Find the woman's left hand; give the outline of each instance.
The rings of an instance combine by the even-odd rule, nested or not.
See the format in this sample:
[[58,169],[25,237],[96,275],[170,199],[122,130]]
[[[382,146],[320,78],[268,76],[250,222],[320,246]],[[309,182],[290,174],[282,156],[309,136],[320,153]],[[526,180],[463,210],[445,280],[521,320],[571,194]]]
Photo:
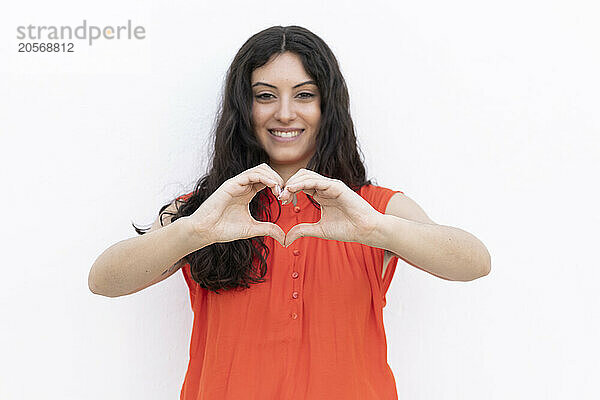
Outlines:
[[286,233],[285,247],[287,247],[298,238],[308,236],[331,240],[366,243],[377,227],[377,222],[382,214],[377,211],[365,200],[340,180],[325,177],[313,171],[302,168],[288,180],[280,196],[281,201],[291,201],[294,193],[302,191],[311,196],[318,202],[321,208],[321,219],[315,223],[302,223],[294,226]]

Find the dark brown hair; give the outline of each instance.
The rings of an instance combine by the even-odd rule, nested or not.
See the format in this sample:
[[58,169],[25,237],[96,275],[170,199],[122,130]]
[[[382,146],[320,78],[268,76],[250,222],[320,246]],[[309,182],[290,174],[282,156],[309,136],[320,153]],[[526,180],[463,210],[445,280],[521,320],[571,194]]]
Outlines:
[[[325,42],[315,34],[300,26],[273,26],[254,35],[246,41],[237,53],[227,72],[222,103],[217,114],[216,127],[212,133],[214,144],[209,172],[198,180],[190,197],[185,201],[177,201],[177,213],[164,212],[172,216],[171,223],[183,216],[189,216],[225,181],[252,167],[269,162],[268,155],[261,146],[253,132],[252,115],[253,95],[251,87],[251,75],[253,70],[266,64],[274,54],[288,51],[298,55],[307,73],[316,83],[321,95],[321,117],[319,129],[316,136],[316,150],[306,168],[327,177],[339,179],[356,192],[364,185],[371,184],[366,175],[350,113],[348,90],[335,56]],[[267,270],[266,260],[269,249],[264,243],[264,236],[212,244],[189,254],[185,258],[190,264],[192,278],[202,287],[213,291],[249,288],[249,284],[265,282]],[[256,220],[276,222],[269,213],[270,198],[265,191],[271,189],[265,188],[252,199],[249,205],[251,214]],[[162,222],[162,214],[171,203],[161,206],[159,213]],[[143,234],[150,229],[139,229],[133,224],[137,234]],[[308,197],[315,207],[320,208],[313,198]]]

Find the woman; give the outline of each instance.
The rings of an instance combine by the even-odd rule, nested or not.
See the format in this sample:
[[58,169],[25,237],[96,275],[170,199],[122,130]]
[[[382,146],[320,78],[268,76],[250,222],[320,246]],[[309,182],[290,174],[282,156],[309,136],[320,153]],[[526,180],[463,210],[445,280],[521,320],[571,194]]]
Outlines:
[[[297,26],[274,26],[252,36],[237,53],[229,69],[215,133],[214,152],[209,173],[197,182],[195,190],[162,207],[158,218],[147,234],[119,243],[101,255],[90,272],[90,287],[96,293],[115,296],[137,292],[172,275],[180,266],[189,290],[194,319],[190,348],[190,359],[180,399],[397,399],[394,377],[388,363],[382,311],[398,257],[442,279],[471,281],[490,272],[490,256],[482,242],[461,229],[435,224],[415,202],[401,192],[371,184],[360,156],[350,112],[348,92],[336,59],[327,45],[312,32]],[[161,266],[174,264],[163,271]]]

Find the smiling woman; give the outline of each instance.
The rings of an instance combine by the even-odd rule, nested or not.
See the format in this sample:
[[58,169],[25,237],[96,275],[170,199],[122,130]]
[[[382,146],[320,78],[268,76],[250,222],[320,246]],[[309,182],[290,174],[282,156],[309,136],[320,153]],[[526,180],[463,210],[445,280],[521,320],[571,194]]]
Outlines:
[[[439,227],[400,191],[378,186],[368,181],[350,114],[348,91],[336,59],[326,42],[302,26],[273,26],[250,37],[238,51],[227,73],[223,98],[214,132],[214,152],[208,173],[197,181],[195,189],[164,205],[150,232],[133,226],[140,235],[110,249],[96,261],[90,284],[99,293],[132,293],[161,281],[180,268],[188,288],[194,317],[190,348],[190,360],[181,393],[181,399],[397,399],[395,380],[387,359],[386,335],[382,320],[386,294],[400,256],[429,270],[445,273],[451,263],[455,277],[473,277],[484,268],[483,250],[473,241],[448,227]],[[171,216],[162,227],[164,215]]]
[[269,156],[269,164],[286,182],[294,173],[308,164],[316,149],[316,138],[319,127],[321,112],[319,90],[316,83],[308,74],[304,68],[300,57],[292,52],[284,52],[273,55],[265,65],[254,70],[251,77],[254,98],[252,108],[253,129],[262,147]]
[[[264,173],[282,188],[292,179],[299,181],[308,170],[328,187],[322,191],[279,191],[273,186],[267,191],[256,188],[257,194],[246,207],[257,221],[271,221],[283,230],[298,233],[304,224],[315,224],[323,237],[300,237],[286,247],[278,245],[276,234],[240,240],[214,243],[187,255],[182,271],[188,287],[195,317],[190,350],[190,362],[181,393],[181,399],[211,398],[228,399],[253,398],[303,399],[323,398],[366,399],[397,398],[394,378],[386,359],[386,348],[382,314],[385,292],[392,277],[390,271],[383,280],[384,249],[359,244],[371,230],[373,218],[384,213],[387,202],[397,191],[373,185],[367,178],[349,110],[348,90],[335,57],[325,42],[308,30],[297,26],[275,26],[255,34],[238,51],[228,71],[222,105],[215,133],[215,148],[212,169],[198,182],[194,191],[180,198],[183,202],[171,219],[191,217],[209,202],[225,178],[233,177],[264,162]],[[387,267],[392,273],[398,258]],[[237,217],[231,223],[239,225],[242,218]],[[248,283],[254,286],[241,291]]]

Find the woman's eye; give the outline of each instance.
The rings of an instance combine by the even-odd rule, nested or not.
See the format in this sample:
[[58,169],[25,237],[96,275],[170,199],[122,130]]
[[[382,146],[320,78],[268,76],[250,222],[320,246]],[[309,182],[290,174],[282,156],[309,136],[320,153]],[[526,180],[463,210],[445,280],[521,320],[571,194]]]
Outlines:
[[[272,94],[268,93],[264,93],[254,96],[258,99],[263,100],[269,100],[274,97]],[[314,94],[306,92],[302,92],[297,95],[301,97],[299,98],[306,99],[311,98],[315,96]]]

